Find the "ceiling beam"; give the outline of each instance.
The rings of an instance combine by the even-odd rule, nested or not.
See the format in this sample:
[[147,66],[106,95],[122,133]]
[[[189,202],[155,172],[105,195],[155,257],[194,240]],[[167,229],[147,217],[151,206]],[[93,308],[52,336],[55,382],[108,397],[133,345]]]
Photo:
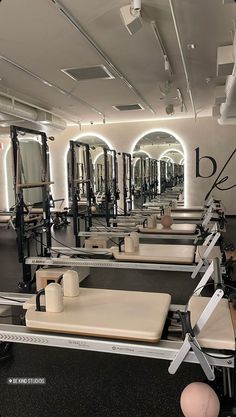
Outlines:
[[187,90],[189,94],[193,112],[194,114],[195,119],[197,118],[197,114],[193,96],[191,88],[190,81],[184,55],[180,37],[179,31],[176,18],[172,0],[169,0],[169,3],[171,11],[173,21],[177,39],[178,44],[182,61],[183,66],[186,80],[187,88]]

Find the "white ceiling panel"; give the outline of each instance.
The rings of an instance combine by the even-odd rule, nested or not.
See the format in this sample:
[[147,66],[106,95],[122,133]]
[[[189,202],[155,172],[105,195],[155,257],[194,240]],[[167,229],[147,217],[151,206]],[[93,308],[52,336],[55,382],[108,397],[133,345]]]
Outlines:
[[[26,97],[35,103],[66,117],[86,122],[102,120],[105,115],[106,121],[139,120],[166,116],[165,105],[172,103],[175,107],[175,116],[191,116],[192,111],[182,63],[168,0],[142,0],[143,28],[133,36],[130,36],[120,18],[120,7],[129,4],[129,0],[60,0],[63,5],[85,30],[118,69],[128,80],[142,97],[137,96],[128,86],[117,77],[113,80],[74,81],[60,70],[67,68],[91,66],[107,63],[79,32],[68,21],[58,10],[52,0],[8,0],[0,3],[0,54],[8,58],[38,76],[66,91],[66,96],[8,64],[0,60],[0,90],[8,89],[13,94],[19,94],[19,98]],[[225,81],[216,79],[216,47],[232,43],[233,20],[236,16],[236,5],[223,5],[221,0],[173,0],[173,2],[196,109],[199,115],[205,114],[213,106],[215,85]],[[173,70],[173,78],[164,68],[164,58],[150,25],[151,19],[156,21]],[[176,89],[170,94],[163,96],[160,91],[160,86],[167,80],[173,81],[175,87],[180,89],[187,109],[187,113],[181,113],[176,96]],[[118,112],[111,107],[117,104],[132,104],[139,103],[144,106],[145,111]],[[189,43],[197,45],[195,49],[186,48]],[[154,115],[148,108],[148,104],[155,110]],[[94,106],[101,114],[94,111]],[[79,99],[86,102],[82,104]]]

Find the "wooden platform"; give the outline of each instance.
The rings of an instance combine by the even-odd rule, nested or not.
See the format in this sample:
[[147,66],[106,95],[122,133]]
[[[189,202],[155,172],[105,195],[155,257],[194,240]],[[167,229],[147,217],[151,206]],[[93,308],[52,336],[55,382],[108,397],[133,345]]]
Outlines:
[[191,235],[196,233],[197,225],[195,224],[184,224],[178,223],[180,224],[174,224],[169,228],[164,228],[161,224],[157,224],[157,227],[152,229],[150,228],[139,227],[138,229],[140,233],[147,234],[176,234]]
[[26,326],[32,329],[39,329],[44,331],[73,333],[85,335],[145,341],[150,342],[158,342],[161,338],[166,319],[171,301],[171,296],[166,294],[132,291],[106,290],[102,289],[80,288],[80,293],[78,297],[64,297],[64,311],[60,313],[48,313],[35,311],[35,296],[25,304],[26,311]]
[[[171,211],[174,212],[202,212],[204,211],[204,207],[202,206],[198,206],[186,207],[178,206],[175,208],[171,208]],[[157,210],[161,208],[161,203],[146,203],[142,206],[151,209],[157,209]]]
[[[60,214],[67,213],[68,210],[67,210],[63,208],[50,208],[50,213],[53,214]],[[43,212],[43,208],[32,208],[28,211],[30,211],[30,214],[42,214]]]
[[[208,260],[211,261],[216,258],[217,258],[221,259],[222,257],[221,251],[219,246],[214,246],[212,250],[209,256],[208,255]],[[197,246],[195,257],[195,261],[196,263],[200,261],[203,257],[206,250],[207,250],[207,246],[200,245],[202,246]]]
[[195,246],[191,245],[180,245],[144,244],[140,244],[138,252],[129,253],[114,251],[113,256],[119,261],[147,262],[154,263],[161,263],[184,264],[193,264],[194,260],[195,252]]
[[202,214],[202,213],[198,211],[188,212],[172,212],[171,210],[171,216],[173,219],[180,220],[201,220]]
[[[222,299],[197,338],[201,346],[205,348],[220,349],[235,350],[235,338],[233,325],[228,300]],[[189,309],[191,312],[191,323],[193,327],[197,321],[201,313],[204,309],[210,299],[211,298],[205,297],[199,297],[193,296],[189,303]]]

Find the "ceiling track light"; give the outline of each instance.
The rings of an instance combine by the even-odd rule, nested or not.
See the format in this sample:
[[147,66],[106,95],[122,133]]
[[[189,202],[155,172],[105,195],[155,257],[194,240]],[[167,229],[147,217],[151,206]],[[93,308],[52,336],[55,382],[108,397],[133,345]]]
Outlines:
[[171,12],[175,30],[176,34],[176,36],[179,48],[183,66],[186,80],[187,88],[187,90],[189,94],[192,107],[195,119],[195,121],[197,117],[197,113],[191,88],[190,83],[187,67],[185,60],[185,59],[181,42],[179,31],[176,18],[174,9],[173,5],[172,0],[169,0],[169,4]]
[[151,21],[150,23],[154,33],[159,46],[163,55],[164,61],[164,65],[165,71],[168,71],[172,76],[173,74],[173,73],[166,49],[164,43],[160,34],[160,32],[156,22],[155,21]]
[[131,83],[125,76],[112,62],[108,56],[93,39],[85,30],[81,25],[78,20],[73,17],[69,12],[62,4],[62,3],[57,0],[51,0],[52,3],[66,20],[77,30],[92,47],[96,50],[98,54],[106,63],[110,68],[115,75],[144,103],[147,109],[151,111],[154,115],[156,113],[155,111],[142,95]]
[[51,83],[24,67],[20,65],[14,61],[10,59],[5,56],[1,55],[0,60],[2,60],[13,66],[26,74],[39,81],[45,85],[58,91],[62,94],[69,96],[81,104],[89,108],[98,114],[103,118],[104,114],[93,106],[88,103],[82,99],[81,99],[74,95],[59,87],[55,84]]

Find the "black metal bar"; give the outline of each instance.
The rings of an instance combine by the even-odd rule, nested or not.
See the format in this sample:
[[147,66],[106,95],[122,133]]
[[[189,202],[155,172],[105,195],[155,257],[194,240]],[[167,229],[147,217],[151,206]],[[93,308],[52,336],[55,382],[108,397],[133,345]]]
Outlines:
[[122,154],[123,162],[123,210],[125,217],[127,214],[127,201],[128,193],[126,184],[126,180],[127,164],[126,153],[124,153]]
[[128,161],[129,179],[128,183],[129,187],[129,193],[128,197],[129,203],[128,210],[131,211],[132,209],[132,167],[131,158],[131,154],[128,154]]
[[145,190],[146,186],[145,181],[145,162],[144,158],[141,157],[140,160],[140,171],[141,183],[140,188],[141,186],[141,207],[145,202]]
[[43,170],[43,176],[42,181],[46,183],[42,188],[43,210],[43,216],[46,233],[46,241],[45,256],[50,256],[51,249],[52,245],[51,232],[51,228],[50,205],[50,185],[48,183],[50,179],[49,161],[48,154],[49,153],[48,148],[47,141],[47,137],[45,133],[41,132],[42,142],[42,148]]
[[10,132],[16,132],[14,133],[21,132],[26,133],[34,135],[42,136],[42,134],[45,135],[45,133],[41,131],[39,131],[32,129],[24,127],[20,127],[15,125],[11,125],[10,128]]
[[74,141],[70,141],[70,145],[71,167],[71,185],[72,201],[72,205],[73,227],[73,231],[75,239],[75,243],[76,247],[80,247],[81,240],[79,235],[80,229],[80,220],[78,210],[78,185],[75,181],[76,173],[75,149],[76,144]]
[[132,173],[131,158],[131,154],[127,153],[123,153],[122,155],[123,159],[123,190],[124,202],[123,207],[125,216],[129,213],[132,208]]
[[91,212],[92,200],[91,178],[90,156],[90,148],[88,144],[85,144],[86,164],[85,170],[86,174],[86,196],[87,200],[88,220],[88,226],[86,231],[89,231],[92,226],[92,216]]
[[148,198],[150,203],[151,199],[151,159],[149,158],[148,157],[147,161],[148,175],[147,173],[148,181],[147,179],[148,189]]
[[105,209],[106,223],[109,228],[110,226],[110,190],[108,182],[109,182],[109,166],[108,155],[108,151],[105,147],[104,149],[104,172],[105,190]]
[[119,197],[118,182],[118,167],[117,154],[115,150],[112,150],[112,162],[114,175],[113,182],[113,218],[115,218],[117,217],[118,207],[117,201]]

